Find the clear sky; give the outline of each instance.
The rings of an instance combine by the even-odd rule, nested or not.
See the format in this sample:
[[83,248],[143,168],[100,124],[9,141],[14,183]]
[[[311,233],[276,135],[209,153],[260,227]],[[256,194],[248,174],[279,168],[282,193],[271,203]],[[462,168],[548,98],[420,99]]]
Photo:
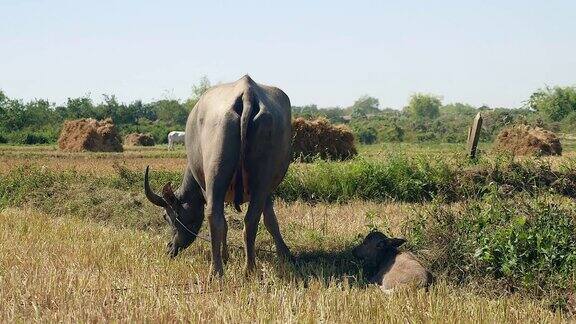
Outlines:
[[442,95],[445,103],[462,102],[480,105],[516,107],[536,89],[548,85],[576,85],[576,0],[556,1],[506,0],[494,1],[227,1],[62,1],[0,0],[0,88],[10,97],[26,99],[45,98],[57,103],[90,93],[93,99],[100,101],[102,93],[113,94],[123,101],[189,97],[192,85],[204,74],[213,82],[232,81],[248,73],[258,82],[280,86],[290,97],[293,105],[348,106],[362,94],[378,97],[383,107],[402,108],[412,92],[424,92]]

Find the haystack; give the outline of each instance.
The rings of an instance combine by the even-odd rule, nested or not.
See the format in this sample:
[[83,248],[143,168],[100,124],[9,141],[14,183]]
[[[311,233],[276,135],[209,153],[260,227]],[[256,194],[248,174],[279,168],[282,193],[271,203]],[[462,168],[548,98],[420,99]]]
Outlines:
[[82,119],[65,121],[58,141],[58,145],[61,150],[72,151],[72,152],[85,151],[119,152],[123,151],[120,137],[112,120],[110,118],[100,121],[93,119]]
[[346,125],[339,125],[333,126],[326,118],[321,118],[311,121],[306,120],[302,118],[298,118],[292,121],[293,137],[293,158],[302,161],[308,161],[317,156],[323,159],[334,160],[345,160],[351,158],[357,154],[357,151],[354,144],[354,137],[352,132]]
[[554,133],[539,127],[524,125],[514,125],[516,126],[509,127],[501,131],[494,144],[494,150],[501,152],[510,152],[516,155],[531,155],[536,156],[557,155],[561,155],[562,151],[560,140]]
[[130,133],[125,137],[124,142],[125,145],[134,146],[154,146],[155,142],[153,136],[149,133]]

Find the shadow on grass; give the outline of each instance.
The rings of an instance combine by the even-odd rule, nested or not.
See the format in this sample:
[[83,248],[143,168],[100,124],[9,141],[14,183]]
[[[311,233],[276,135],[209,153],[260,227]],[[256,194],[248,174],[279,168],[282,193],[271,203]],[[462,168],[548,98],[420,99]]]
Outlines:
[[336,283],[346,283],[351,286],[361,287],[365,287],[367,283],[364,277],[362,264],[352,256],[352,252],[353,247],[347,247],[340,250],[314,250],[299,252],[295,253],[293,261],[279,260],[275,254],[260,255],[259,257],[274,265],[278,276],[284,280],[301,282],[306,286],[312,281],[319,281],[327,285],[331,285]]

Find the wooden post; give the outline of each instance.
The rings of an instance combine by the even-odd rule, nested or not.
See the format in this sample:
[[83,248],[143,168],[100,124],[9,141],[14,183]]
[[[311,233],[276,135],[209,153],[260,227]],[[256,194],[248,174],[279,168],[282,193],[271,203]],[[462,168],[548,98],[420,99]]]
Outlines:
[[467,143],[468,150],[468,154],[470,158],[475,158],[476,156],[477,146],[479,139],[481,129],[482,125],[482,119],[480,111],[475,117],[471,128],[469,128],[468,138]]

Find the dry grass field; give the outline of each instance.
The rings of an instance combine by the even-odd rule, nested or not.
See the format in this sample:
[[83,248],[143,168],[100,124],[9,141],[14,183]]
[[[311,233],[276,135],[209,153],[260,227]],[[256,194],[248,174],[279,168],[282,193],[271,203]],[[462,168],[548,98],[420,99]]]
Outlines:
[[[372,228],[378,228],[392,235],[406,235],[412,221],[433,208],[434,201],[417,202],[353,200],[342,203],[317,203],[278,200],[276,209],[285,239],[297,258],[294,264],[283,263],[267,251],[273,250],[272,240],[261,224],[257,240],[259,270],[255,276],[246,278],[243,273],[242,228],[242,215],[227,207],[231,253],[223,280],[209,280],[210,251],[208,242],[198,241],[172,261],[164,253],[169,234],[158,209],[147,202],[140,191],[141,183],[126,184],[102,179],[85,185],[79,173],[109,179],[123,169],[140,173],[147,164],[154,169],[179,173],[185,165],[183,148],[169,152],[163,147],[130,149],[122,153],[62,153],[50,146],[0,147],[0,174],[9,174],[19,168],[36,168],[35,177],[46,169],[67,179],[64,185],[44,190],[45,183],[28,191],[29,197],[15,200],[3,194],[0,215],[0,322],[57,321],[101,321],[280,322],[440,322],[444,323],[479,322],[560,322],[573,320],[569,307],[553,307],[550,297],[532,298],[523,293],[484,287],[486,282],[473,280],[458,282],[446,274],[438,273],[438,280],[429,292],[405,289],[388,296],[366,283],[361,268],[350,255],[350,248]],[[401,145],[399,149],[449,157],[458,155],[459,146],[448,145],[431,148]],[[388,147],[361,147],[360,154],[369,159],[384,160]],[[574,150],[568,150],[564,157],[556,158],[550,164],[559,165],[574,158]],[[441,205],[457,212],[464,208],[464,202]],[[571,198],[554,198],[564,206],[573,206]],[[412,251],[424,256],[428,253],[424,249]],[[37,181],[29,177],[23,176],[22,181]]]

